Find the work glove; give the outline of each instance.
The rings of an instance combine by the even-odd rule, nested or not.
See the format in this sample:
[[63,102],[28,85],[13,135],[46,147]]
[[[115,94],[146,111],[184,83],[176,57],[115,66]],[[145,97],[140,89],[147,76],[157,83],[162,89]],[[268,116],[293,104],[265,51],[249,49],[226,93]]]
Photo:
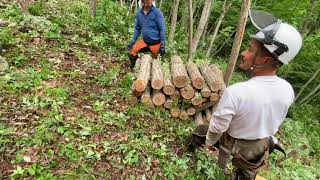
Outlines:
[[128,52],[129,50],[130,52],[133,47],[135,43],[136,42],[132,41],[128,44],[128,48],[127,46]]
[[165,45],[166,44],[162,43],[160,45],[159,53],[161,57],[163,57],[165,53]]

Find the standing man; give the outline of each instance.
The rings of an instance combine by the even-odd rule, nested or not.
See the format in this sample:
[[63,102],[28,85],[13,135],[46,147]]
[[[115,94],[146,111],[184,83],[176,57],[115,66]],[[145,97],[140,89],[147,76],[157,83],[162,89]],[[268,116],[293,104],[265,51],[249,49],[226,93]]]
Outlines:
[[[231,175],[231,179],[239,179],[254,180],[258,170],[266,165],[268,154],[268,137],[272,136],[278,131],[279,127],[286,117],[288,110],[294,99],[294,92],[292,86],[286,81],[276,75],[278,68],[283,64],[288,64],[298,53],[302,45],[302,39],[300,33],[292,26],[279,20],[265,27],[259,27],[260,31],[256,35],[252,35],[251,40],[247,49],[241,53],[241,61],[239,67],[250,75],[251,79],[247,81],[234,84],[228,87],[225,91],[210,122],[206,138],[206,144],[209,148],[218,141],[220,142],[218,163],[220,167],[225,168],[226,158],[229,154],[233,156],[232,163],[235,167],[234,171]],[[264,23],[254,22],[250,16],[252,23],[257,27],[257,24],[266,24]]]
[[[161,11],[153,5],[154,0],[142,0],[143,7],[137,12],[135,26],[134,34],[132,39],[128,47],[129,53],[130,53],[129,57],[131,65],[131,69],[133,68],[138,57],[138,52],[151,51],[152,57],[157,58],[159,53],[162,57],[165,53],[165,34],[166,34],[164,17]],[[137,40],[141,32],[142,36],[142,39]]]

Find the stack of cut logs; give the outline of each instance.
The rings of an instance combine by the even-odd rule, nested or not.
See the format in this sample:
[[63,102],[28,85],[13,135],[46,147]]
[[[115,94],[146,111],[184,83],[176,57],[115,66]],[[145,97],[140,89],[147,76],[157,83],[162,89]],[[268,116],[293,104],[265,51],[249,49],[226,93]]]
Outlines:
[[169,110],[172,117],[176,117],[184,120],[189,118],[192,115],[198,125],[205,124],[210,120],[213,109],[219,100],[226,86],[225,85],[223,79],[223,73],[217,65],[213,64],[209,65],[205,64],[198,65],[193,63],[188,63],[185,65],[179,56],[175,55],[171,57],[171,64],[167,63],[168,62],[162,63],[160,60],[152,59],[150,55],[145,54],[141,58],[137,60],[134,71],[134,75],[136,78],[131,88],[131,94],[127,99],[130,105],[135,105],[139,100],[145,105],[151,108],[156,107],[163,107]]

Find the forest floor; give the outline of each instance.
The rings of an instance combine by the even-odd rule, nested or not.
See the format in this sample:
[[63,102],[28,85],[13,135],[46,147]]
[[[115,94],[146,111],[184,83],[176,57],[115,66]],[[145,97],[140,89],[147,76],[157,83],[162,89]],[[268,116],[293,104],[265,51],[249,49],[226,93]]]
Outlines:
[[[142,178],[149,179],[177,178],[182,179],[225,179],[222,170],[216,166],[217,158],[205,150],[200,150],[195,153],[186,152],[183,148],[184,140],[195,127],[195,123],[190,120],[185,121],[171,118],[168,112],[161,109],[149,109],[139,104],[133,107],[129,106],[125,100],[129,93],[132,82],[133,76],[128,67],[128,62],[118,58],[110,53],[91,47],[87,42],[81,43],[75,42],[72,35],[63,29],[56,34],[40,32],[34,29],[21,30],[21,26],[15,22],[9,22],[14,24],[1,29],[1,34],[12,40],[1,55],[8,61],[11,67],[6,73],[0,77],[0,177],[8,178],[73,179],[130,179]],[[279,167],[275,165],[275,160],[281,157],[281,153],[276,153],[271,156],[269,166],[259,174],[270,179],[318,179],[320,175],[317,170],[320,166],[311,149],[307,149],[294,158],[288,159]],[[287,152],[303,144],[311,145],[314,137],[310,137],[303,131],[309,127],[304,124],[288,118],[282,129],[282,133],[276,136],[282,140]],[[5,20],[12,21],[7,16],[1,17]],[[12,7],[7,7],[12,11],[18,11]]]

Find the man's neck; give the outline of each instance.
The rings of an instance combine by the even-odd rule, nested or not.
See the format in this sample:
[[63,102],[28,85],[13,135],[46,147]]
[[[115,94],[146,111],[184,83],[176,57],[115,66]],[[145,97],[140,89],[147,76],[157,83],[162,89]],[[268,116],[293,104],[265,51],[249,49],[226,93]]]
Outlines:
[[144,6],[143,9],[144,12],[146,13],[150,11],[151,7],[152,6]]
[[251,77],[262,76],[275,76],[277,71],[275,70],[277,69],[271,70],[264,70],[260,69],[262,70],[254,72],[251,74]]

